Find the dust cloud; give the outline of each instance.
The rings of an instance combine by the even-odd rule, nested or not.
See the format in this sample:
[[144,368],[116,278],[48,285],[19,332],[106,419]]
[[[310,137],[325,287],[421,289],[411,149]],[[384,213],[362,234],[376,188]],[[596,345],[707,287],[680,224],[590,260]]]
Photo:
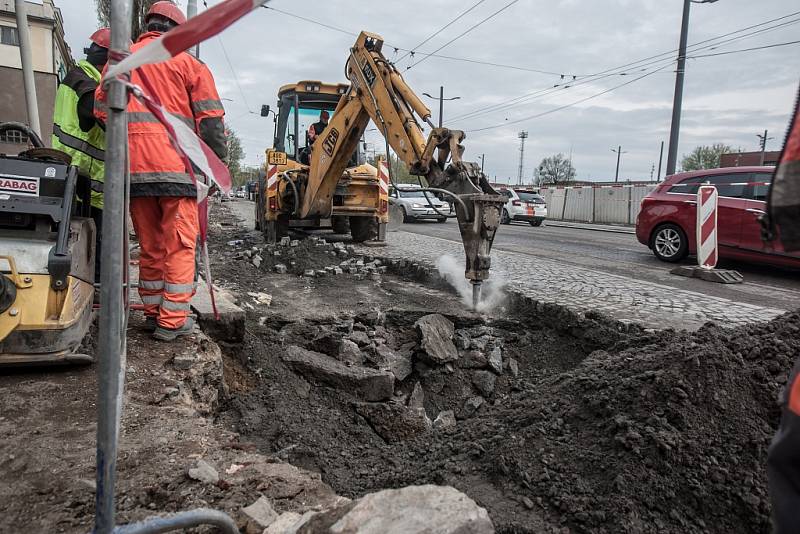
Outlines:
[[[465,306],[472,308],[472,284],[464,277],[465,265],[449,255],[442,255],[437,262],[437,268],[440,275],[456,290]],[[482,284],[482,295],[476,311],[485,313],[493,310],[504,303],[506,296],[505,289],[506,281],[500,278],[496,273],[492,273],[491,277]]]

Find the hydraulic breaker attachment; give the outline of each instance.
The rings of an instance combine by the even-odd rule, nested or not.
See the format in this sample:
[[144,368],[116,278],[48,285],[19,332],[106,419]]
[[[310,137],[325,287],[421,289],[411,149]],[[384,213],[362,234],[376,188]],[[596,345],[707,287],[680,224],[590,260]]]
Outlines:
[[481,194],[459,195],[466,208],[466,213],[460,203],[456,204],[456,212],[466,257],[465,277],[473,284],[473,308],[477,308],[480,298],[482,282],[488,278],[491,265],[490,252],[496,232],[500,224],[502,207],[507,199],[503,195]]

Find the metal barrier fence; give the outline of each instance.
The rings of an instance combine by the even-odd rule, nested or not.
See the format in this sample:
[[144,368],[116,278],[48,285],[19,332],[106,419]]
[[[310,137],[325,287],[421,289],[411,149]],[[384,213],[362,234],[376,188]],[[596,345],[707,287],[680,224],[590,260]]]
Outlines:
[[637,185],[619,184],[621,185],[540,187],[540,193],[547,203],[549,219],[562,220],[580,222],[634,225],[639,212],[641,200],[657,186],[657,184]]

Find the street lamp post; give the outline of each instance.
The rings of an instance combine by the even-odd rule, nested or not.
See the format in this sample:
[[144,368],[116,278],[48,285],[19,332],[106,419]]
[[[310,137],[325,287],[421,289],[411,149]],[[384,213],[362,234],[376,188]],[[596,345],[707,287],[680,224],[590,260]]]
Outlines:
[[666,175],[668,176],[675,173],[677,160],[678,143],[680,126],[683,91],[688,33],[689,16],[691,3],[712,3],[718,0],[684,0],[683,14],[682,19],[676,79],[672,117]]
[[622,151],[622,150],[621,146],[618,146],[618,149],[611,149],[611,151],[616,153],[617,155],[617,160],[615,178],[615,183],[617,183],[619,178],[619,174],[620,166],[621,156],[623,153],[627,153],[627,151]]
[[[438,127],[442,129],[443,123],[443,104],[444,100],[451,101],[460,99],[460,96],[457,96],[445,99],[444,96],[444,87],[440,85],[440,93],[438,98],[439,104],[439,120]],[[438,99],[427,93],[422,94],[427,97],[436,100]]]

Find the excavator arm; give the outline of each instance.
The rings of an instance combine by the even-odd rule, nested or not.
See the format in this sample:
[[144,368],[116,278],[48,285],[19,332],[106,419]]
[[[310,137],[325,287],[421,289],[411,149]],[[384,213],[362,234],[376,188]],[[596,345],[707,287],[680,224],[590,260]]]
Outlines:
[[[387,144],[407,166],[411,174],[425,178],[430,191],[453,197],[466,257],[466,277],[473,283],[475,305],[480,293],[480,285],[489,275],[491,246],[500,221],[500,212],[506,199],[492,188],[476,163],[464,162],[462,158],[464,132],[436,127],[430,122],[431,112],[405,82],[399,72],[382,54],[383,38],[363,31],[350,51],[345,70],[351,85],[347,94],[342,97],[330,122],[313,145],[307,179],[300,204],[300,217],[328,214],[338,179],[345,170],[349,159],[371,119],[383,135]],[[430,133],[426,140],[419,120],[429,125]]]

